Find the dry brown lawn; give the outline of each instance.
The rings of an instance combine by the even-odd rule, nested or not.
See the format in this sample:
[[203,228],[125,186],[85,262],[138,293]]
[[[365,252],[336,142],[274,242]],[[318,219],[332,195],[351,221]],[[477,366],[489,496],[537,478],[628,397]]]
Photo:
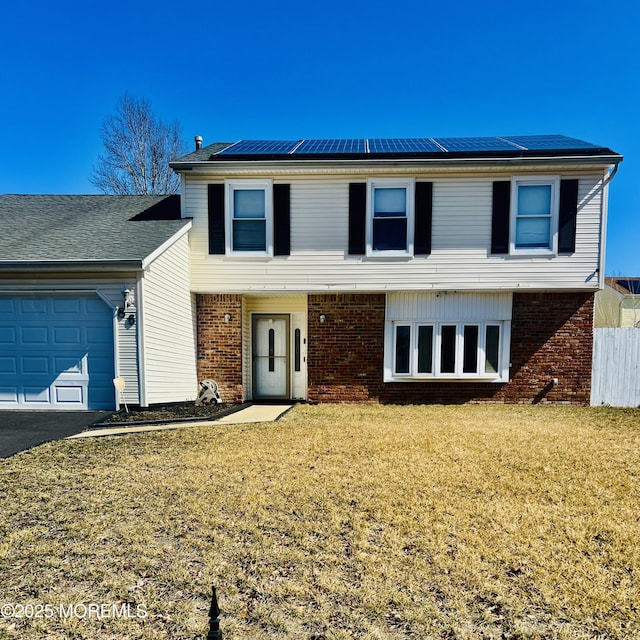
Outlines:
[[[310,640],[383,639],[640,639],[640,410],[495,406],[323,406],[298,406],[275,424],[224,426],[52,443],[0,462],[0,604],[53,605],[56,616],[0,619],[0,639],[205,639],[211,583],[217,585],[225,640],[287,638]],[[57,607],[92,603],[142,606],[146,618],[60,616]]]

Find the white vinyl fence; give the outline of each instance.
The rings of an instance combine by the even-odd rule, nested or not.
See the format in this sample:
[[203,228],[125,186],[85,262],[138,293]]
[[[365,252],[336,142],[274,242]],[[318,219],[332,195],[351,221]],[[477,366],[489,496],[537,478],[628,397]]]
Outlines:
[[640,407],[640,329],[634,328],[601,328],[594,330],[594,343],[591,400],[591,406],[606,405],[620,407]]

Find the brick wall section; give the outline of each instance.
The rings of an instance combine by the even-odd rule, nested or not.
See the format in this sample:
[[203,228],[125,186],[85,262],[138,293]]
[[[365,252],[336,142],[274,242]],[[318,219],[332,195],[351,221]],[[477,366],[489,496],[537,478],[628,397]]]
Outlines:
[[[511,369],[510,382],[506,384],[451,382],[382,383],[385,296],[368,294],[342,294],[310,295],[308,302],[308,377],[309,381],[308,396],[310,401],[343,402],[453,403],[487,402],[588,404],[590,399],[593,311],[594,294],[560,293],[514,294],[513,303]],[[558,378],[559,386],[550,385],[552,378]],[[326,316],[326,323],[319,322],[321,313]]]
[[[509,402],[541,402],[579,404],[590,404],[590,395],[592,363],[594,294],[574,293],[555,293],[523,294],[515,293],[513,300],[510,383],[504,387],[498,397]],[[559,383],[557,387],[550,385],[552,378],[557,378]]]
[[[384,337],[385,294],[323,294],[308,296],[308,399],[314,401],[339,402],[377,402],[381,384]],[[320,323],[320,314],[326,315],[326,323]]]
[[[242,296],[230,294],[198,294],[196,299],[197,321],[198,379],[212,379],[218,382],[220,394],[223,402],[243,402],[242,369]],[[225,322],[225,314],[229,314],[231,318],[230,322]]]

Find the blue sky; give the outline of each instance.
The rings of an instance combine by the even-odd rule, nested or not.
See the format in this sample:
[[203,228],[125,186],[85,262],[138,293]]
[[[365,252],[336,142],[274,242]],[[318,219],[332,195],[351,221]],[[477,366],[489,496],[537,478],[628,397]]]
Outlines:
[[159,118],[180,123],[189,150],[197,133],[206,143],[247,138],[442,137],[560,133],[610,147],[626,157],[610,187],[606,275],[639,275],[640,149],[640,4],[633,0],[605,4],[591,0],[453,2],[353,0],[245,2],[139,0],[33,2],[7,3],[0,21],[1,86],[0,115],[0,193],[95,193],[88,177],[101,149],[100,126],[124,92],[149,100]]

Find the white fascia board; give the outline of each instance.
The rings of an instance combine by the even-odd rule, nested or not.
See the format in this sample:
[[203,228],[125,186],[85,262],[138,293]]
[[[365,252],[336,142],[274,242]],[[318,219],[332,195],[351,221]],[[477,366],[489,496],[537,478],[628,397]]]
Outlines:
[[151,263],[161,255],[192,228],[193,223],[190,221],[178,231],[144,259],[142,262],[142,270],[146,269]]

